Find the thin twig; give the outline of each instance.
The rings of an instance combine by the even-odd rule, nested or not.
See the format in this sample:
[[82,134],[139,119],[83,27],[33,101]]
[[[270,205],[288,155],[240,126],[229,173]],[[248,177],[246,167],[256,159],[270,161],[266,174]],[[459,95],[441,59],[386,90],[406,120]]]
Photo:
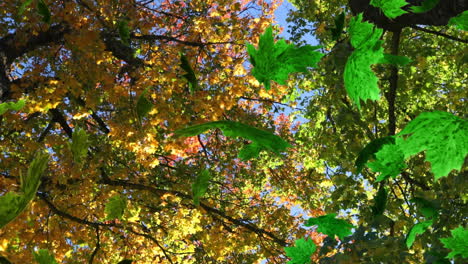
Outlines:
[[437,31],[435,31],[427,29],[414,25],[411,26],[411,28],[428,33],[433,34],[444,37],[448,39],[449,39],[465,43],[468,43],[468,40],[458,38],[458,37],[451,36],[441,32]]

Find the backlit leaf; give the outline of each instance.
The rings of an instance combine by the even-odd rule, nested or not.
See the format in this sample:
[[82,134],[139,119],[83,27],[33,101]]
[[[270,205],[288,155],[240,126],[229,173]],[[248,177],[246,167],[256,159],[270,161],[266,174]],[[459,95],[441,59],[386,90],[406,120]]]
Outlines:
[[105,206],[106,219],[110,220],[115,219],[121,219],[127,206],[127,200],[124,196],[120,195],[115,195],[109,199]]
[[439,0],[424,0],[420,6],[411,6],[410,8],[411,12],[416,13],[424,13],[431,10],[432,9],[439,3]]
[[373,162],[368,162],[367,165],[370,168],[375,172],[379,172],[381,174],[377,177],[376,182],[388,179],[390,177],[395,178],[399,174],[400,174],[403,169],[407,167],[405,161],[404,156],[398,145],[394,144],[386,144],[375,154],[376,160]]
[[70,145],[74,160],[76,163],[80,164],[82,163],[84,158],[87,156],[88,148],[90,144],[88,141],[88,137],[87,132],[80,128],[76,128],[73,132],[72,137],[72,141]]
[[311,226],[318,225],[317,231],[325,234],[333,238],[337,236],[341,239],[352,234],[351,229],[355,227],[348,222],[344,220],[335,218],[336,214],[330,214],[314,218],[309,218],[304,226]]
[[232,137],[241,137],[252,141],[252,143],[257,145],[249,147],[243,149],[240,155],[243,159],[251,157],[258,157],[258,149],[271,151],[277,153],[284,151],[289,147],[293,147],[291,145],[278,136],[266,131],[258,129],[254,127],[237,122],[231,121],[216,121],[207,123],[191,126],[173,132],[177,138],[181,136],[186,137],[194,136],[203,133],[207,130],[217,128],[221,129],[225,136]]
[[376,100],[380,98],[379,94],[378,79],[370,68],[372,64],[379,63],[384,55],[383,54],[382,41],[379,40],[382,33],[382,29],[373,27],[375,26],[367,22],[362,22],[362,12],[355,17],[352,18],[349,25],[349,33],[351,37],[351,44],[355,49],[346,62],[344,73],[344,81],[346,90],[349,96],[360,110],[360,100],[366,101],[367,99]]
[[404,10],[401,8],[409,4],[404,0],[371,0],[370,3],[373,6],[380,8],[387,17],[393,19],[406,13],[408,12]]
[[312,254],[316,251],[316,246],[313,241],[314,240],[301,238],[295,241],[295,246],[293,247],[285,247],[284,249],[286,253],[286,257],[287,256],[292,259],[286,263],[290,264],[308,264],[311,262],[311,258]]
[[[441,111],[434,111],[432,112],[426,112],[422,113],[408,124],[399,134],[396,141],[404,155],[405,159],[422,151],[426,151],[426,161],[431,162],[431,169],[434,174],[436,180],[449,174],[453,169],[460,170],[468,153],[468,121],[460,118],[450,113]],[[406,140],[401,137],[405,135],[410,135]]]
[[182,76],[188,81],[189,89],[190,93],[192,93],[200,88],[194,71],[189,62],[187,57],[182,53],[178,53],[180,54],[180,60],[181,62],[180,67],[187,73]]
[[406,244],[408,248],[410,248],[414,242],[417,235],[423,234],[426,230],[427,228],[433,224],[433,220],[429,220],[427,221],[421,222],[413,226],[409,232],[405,241]]
[[258,50],[252,45],[247,42],[247,50],[250,56],[250,60],[253,66],[252,74],[259,82],[264,84],[266,90],[270,90],[270,81],[272,80],[280,84],[284,85],[290,73],[301,72],[307,72],[307,67],[315,67],[320,58],[325,55],[315,51],[321,46],[312,46],[308,45],[297,47],[293,44],[287,44],[283,38],[275,43],[272,28],[270,25],[260,37]]
[[25,105],[25,100],[20,100],[16,102],[9,102],[1,103],[0,106],[0,115],[2,115],[9,110],[18,111],[24,107]]
[[446,238],[440,238],[440,241],[444,244],[445,248],[449,249],[452,251],[448,254],[447,258],[454,258],[459,255],[463,258],[468,258],[468,229],[464,228],[460,225],[458,228],[451,230],[452,237]]
[[194,204],[198,206],[200,202],[200,198],[205,194],[208,188],[209,182],[211,178],[211,176],[210,172],[206,169],[204,169],[198,174],[196,179],[194,183],[192,185],[192,192],[193,196]]

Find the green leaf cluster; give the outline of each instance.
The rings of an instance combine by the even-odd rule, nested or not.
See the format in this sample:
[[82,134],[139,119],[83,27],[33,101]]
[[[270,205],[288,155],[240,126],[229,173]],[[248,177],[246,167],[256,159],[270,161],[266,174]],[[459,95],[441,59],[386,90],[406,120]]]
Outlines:
[[205,194],[208,188],[209,184],[209,180],[211,179],[211,175],[208,169],[203,169],[197,176],[195,181],[192,185],[192,189],[193,199],[195,205],[199,206],[200,202],[200,198]]
[[459,15],[451,18],[448,23],[448,24],[456,27],[462,30],[467,31],[468,31],[468,10],[465,11]]
[[317,231],[325,234],[333,238],[336,236],[341,239],[352,234],[351,229],[355,227],[346,221],[341,219],[336,219],[336,214],[329,214],[315,218],[309,218],[304,226],[311,226],[318,225]]
[[35,260],[38,264],[58,264],[58,263],[52,253],[51,253],[46,249],[39,249],[37,252],[33,251],[33,255]]
[[251,73],[259,82],[264,84],[266,90],[270,90],[270,81],[272,80],[280,84],[284,85],[290,73],[301,72],[307,72],[307,67],[315,67],[320,59],[325,55],[315,51],[321,46],[312,46],[308,45],[297,47],[293,44],[287,44],[285,40],[281,39],[275,43],[271,26],[266,29],[264,33],[260,38],[258,50],[251,44],[247,43],[247,50],[250,56],[250,60],[254,68]]
[[2,115],[9,110],[18,111],[22,109],[25,105],[25,100],[20,100],[16,102],[9,102],[1,103],[0,106],[0,115]]
[[440,240],[444,245],[447,249],[451,249],[452,251],[448,254],[447,258],[454,258],[458,255],[461,255],[462,258],[468,258],[468,229],[464,228],[460,225],[458,228],[451,230],[452,237],[446,238],[441,238]]
[[310,258],[311,258],[312,254],[316,251],[316,246],[312,240],[302,238],[295,241],[295,246],[293,247],[285,247],[284,249],[286,253],[286,255],[292,259],[286,263],[290,264],[307,264],[311,262]]
[[370,3],[372,6],[380,8],[387,17],[391,19],[395,18],[404,14],[409,13],[401,8],[409,4],[404,0],[371,0]]
[[410,7],[411,12],[416,13],[424,13],[429,11],[435,7],[439,2],[439,0],[424,0],[420,6],[414,6]]

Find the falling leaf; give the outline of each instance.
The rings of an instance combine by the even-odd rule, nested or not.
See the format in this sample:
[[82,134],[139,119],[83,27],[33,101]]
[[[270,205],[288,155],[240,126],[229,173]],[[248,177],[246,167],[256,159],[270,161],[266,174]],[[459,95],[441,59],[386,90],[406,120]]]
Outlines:
[[194,183],[192,184],[192,188],[193,198],[194,204],[198,206],[200,202],[200,198],[205,194],[208,188],[209,182],[211,178],[211,176],[210,172],[206,169],[204,169],[198,174],[196,179]]
[[[426,112],[422,113],[408,124],[398,135],[396,142],[404,155],[405,159],[422,151],[426,150],[426,161],[431,162],[431,169],[434,174],[436,180],[449,174],[453,169],[460,170],[468,153],[468,121],[460,118],[450,113],[441,111],[434,111],[432,112]],[[404,139],[401,137],[411,134],[408,138]]]
[[410,200],[412,202],[416,204],[419,210],[422,214],[424,217],[429,218],[436,217],[438,212],[434,205],[429,201],[419,197],[414,197],[414,198]]
[[360,152],[355,162],[355,165],[357,169],[356,174],[360,174],[362,170],[367,162],[370,158],[375,158],[375,153],[376,153],[386,144],[393,144],[395,143],[395,139],[391,136],[387,136],[382,138],[376,139],[367,144]]
[[456,27],[462,30],[467,31],[468,31],[468,10],[465,11],[457,16],[453,17],[449,20],[448,25],[451,25]]
[[452,237],[446,238],[440,238],[440,241],[444,244],[445,248],[452,250],[448,255],[446,258],[454,258],[458,255],[461,255],[462,258],[468,258],[468,229],[464,228],[460,225],[458,228],[451,230]]
[[293,247],[285,247],[284,249],[286,253],[286,257],[287,256],[292,259],[286,263],[290,264],[309,264],[311,261],[310,257],[311,259],[312,254],[316,251],[316,246],[313,241],[314,240],[309,239],[305,240],[306,239],[302,238],[295,241],[295,246]]
[[350,97],[360,110],[360,100],[366,101],[367,99],[376,100],[380,99],[379,94],[378,79],[375,75],[370,66],[377,63],[382,59],[383,55],[382,41],[379,40],[382,33],[382,29],[376,28],[371,24],[366,22],[362,22],[362,12],[355,17],[352,18],[349,25],[349,33],[351,37],[351,44],[355,49],[346,62],[344,73],[344,80],[346,91]]
[[252,144],[256,144],[255,146],[251,146],[246,149],[241,150],[241,158],[248,158],[257,157],[260,152],[256,150],[269,150],[279,154],[281,151],[285,151],[287,147],[292,147],[291,145],[278,136],[275,135],[266,131],[261,130],[254,127],[237,122],[231,121],[216,121],[203,124],[196,125],[175,131],[174,133],[176,137],[181,137],[179,136],[188,137],[198,135],[210,129],[218,128],[222,130],[225,136],[232,137],[241,137],[252,141]]
[[127,201],[125,197],[121,195],[115,195],[109,199],[105,206],[106,219],[110,220],[115,219],[121,219],[127,206]]
[[426,230],[427,228],[433,224],[433,220],[429,220],[427,221],[421,222],[417,224],[412,227],[408,234],[405,242],[408,248],[410,248],[414,242],[417,235],[423,234]]
[[247,50],[250,56],[250,60],[254,68],[251,73],[259,82],[264,84],[266,90],[270,90],[270,81],[272,80],[280,84],[284,85],[290,73],[301,72],[307,72],[307,67],[315,67],[320,58],[325,55],[315,51],[321,46],[312,46],[308,45],[297,47],[293,44],[287,44],[285,40],[281,39],[275,43],[271,26],[270,25],[260,37],[258,50],[251,44],[247,42]]
[[25,105],[25,100],[20,100],[16,102],[11,102],[1,103],[0,106],[0,115],[2,115],[9,110],[18,111],[24,107]]
[[73,133],[72,136],[72,141],[70,145],[70,148],[72,152],[74,160],[76,163],[81,164],[84,158],[87,156],[88,148],[90,144],[88,141],[88,136],[86,132],[82,129],[80,128],[76,128]]
[[153,105],[146,97],[146,93],[147,95],[148,88],[143,91],[143,92],[139,97],[137,101],[136,108],[137,114],[140,121],[143,117],[144,117],[152,110],[153,106]]
[[373,215],[376,216],[381,215],[384,213],[386,206],[387,202],[388,192],[384,185],[381,185],[375,197],[374,198],[374,205],[371,207]]
[[327,214],[329,215],[322,216],[315,218],[309,218],[305,225],[306,226],[311,226],[316,225],[318,226],[317,231],[327,235],[333,238],[337,235],[341,239],[352,234],[351,230],[354,226],[344,220],[335,218],[336,214]]
[[421,6],[411,6],[410,8],[411,12],[416,13],[424,13],[431,10],[432,9],[439,3],[439,0],[425,0],[422,4]]
[[39,249],[37,252],[33,251],[34,258],[37,263],[40,264],[58,264],[55,259],[52,253],[51,253],[46,249]]
[[372,6],[380,8],[387,17],[392,19],[402,15],[409,12],[407,12],[401,8],[409,4],[404,0],[371,0],[370,3]]
[[181,62],[180,67],[187,73],[182,76],[188,81],[189,89],[190,93],[193,93],[194,91],[199,89],[199,85],[194,71],[192,67],[191,67],[187,57],[182,53],[178,53],[180,54],[180,60]]
[[376,160],[373,162],[368,162],[367,165],[370,168],[375,172],[379,172],[381,174],[377,178],[375,182],[379,182],[387,179],[390,177],[395,178],[399,174],[400,174],[403,169],[407,167],[405,161],[404,156],[398,145],[394,144],[386,144],[375,154]]
[[51,16],[51,14],[48,7],[44,1],[45,0],[38,0],[38,6],[37,4],[38,14],[41,15],[43,17],[42,20],[44,22],[48,24],[50,24]]

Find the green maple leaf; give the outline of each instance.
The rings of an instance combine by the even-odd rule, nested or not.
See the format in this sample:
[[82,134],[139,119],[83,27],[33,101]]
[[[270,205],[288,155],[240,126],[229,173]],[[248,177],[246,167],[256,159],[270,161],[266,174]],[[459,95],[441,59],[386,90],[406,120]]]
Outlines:
[[377,177],[376,182],[380,182],[380,181],[388,179],[390,177],[395,178],[403,169],[407,167],[405,161],[404,156],[398,145],[394,144],[386,144],[375,154],[376,160],[373,162],[368,162],[367,165],[370,168],[375,172],[380,172],[380,175]]
[[372,214],[375,216],[381,215],[384,213],[386,206],[387,202],[388,192],[384,185],[381,185],[375,197],[374,198],[374,204],[371,208],[372,210]]
[[19,111],[21,109],[25,106],[25,100],[20,100],[16,102],[11,102],[1,103],[0,106],[0,115],[2,115],[9,110]]
[[20,174],[20,189],[21,193],[17,194],[18,193],[9,192],[5,195],[0,197],[0,228],[6,225],[14,219],[26,208],[29,203],[34,197],[40,184],[40,178],[44,171],[46,167],[48,161],[49,155],[42,152],[38,152],[29,167],[26,175]]
[[122,42],[123,43],[128,46],[129,44],[130,46],[130,30],[128,26],[128,21],[125,19],[121,19],[123,20],[119,20],[117,24],[119,35],[120,38]]
[[422,4],[421,6],[414,6],[410,7],[411,12],[416,13],[424,13],[431,10],[432,9],[439,3],[439,0],[425,0]]
[[286,253],[286,257],[287,256],[292,259],[287,263],[290,264],[307,264],[311,262],[310,258],[311,258],[312,254],[316,251],[316,246],[312,240],[302,238],[295,241],[295,246],[293,247],[285,247],[284,249]]
[[[405,159],[422,151],[426,150],[426,161],[431,162],[431,169],[434,174],[436,180],[444,176],[447,176],[452,169],[460,170],[468,153],[468,121],[460,118],[450,113],[439,111],[421,113],[418,117],[411,121],[398,135],[396,142],[404,155]],[[401,136],[412,134],[405,140]]]
[[210,172],[206,169],[204,169],[198,174],[196,179],[195,181],[192,185],[192,191],[194,204],[198,206],[200,202],[200,198],[205,194],[208,188],[209,182],[211,178],[211,176]]
[[37,253],[33,251],[34,258],[37,263],[42,264],[58,264],[55,259],[52,253],[51,253],[46,249],[39,249]]
[[115,219],[121,219],[127,206],[127,200],[124,196],[120,195],[115,195],[109,199],[105,206],[106,219],[110,220]]
[[376,100],[380,98],[379,96],[378,79],[370,67],[373,64],[379,63],[382,59],[384,55],[383,53],[382,42],[380,39],[383,31],[379,28],[375,28],[374,25],[367,22],[362,22],[362,12],[355,17],[352,18],[349,24],[349,33],[351,37],[351,44],[355,49],[346,62],[344,73],[344,82],[347,93],[360,110],[360,100],[366,101],[367,99]]
[[445,248],[452,250],[448,255],[446,258],[454,258],[458,255],[460,255],[464,258],[468,258],[468,229],[464,228],[460,225],[458,228],[451,230],[452,237],[446,238],[440,238],[440,241],[444,244]]
[[87,156],[88,148],[90,144],[88,140],[88,137],[87,132],[80,128],[76,128],[78,129],[75,129],[72,135],[72,141],[70,145],[70,148],[72,152],[74,160],[76,163],[81,164],[84,158]]
[[348,222],[344,220],[335,218],[336,214],[327,214],[329,215],[322,216],[315,218],[309,218],[305,225],[306,226],[311,226],[316,225],[318,226],[317,231],[325,234],[333,238],[337,235],[341,239],[352,234],[351,230],[354,226]]
[[140,121],[143,117],[144,117],[152,110],[153,106],[153,104],[146,98],[146,94],[147,94],[148,89],[147,87],[139,97],[137,101],[136,108],[137,114]]
[[404,66],[411,62],[412,62],[412,60],[405,56],[394,55],[390,54],[384,54],[384,56],[380,59],[378,63],[381,64],[391,64],[399,66]]
[[417,197],[412,198],[410,201],[416,204],[418,208],[418,209],[424,217],[429,218],[437,217],[438,211],[433,204],[433,203],[423,198]]
[[360,152],[355,162],[355,165],[357,169],[356,174],[362,173],[361,172],[367,162],[370,158],[375,158],[375,153],[376,153],[386,144],[394,144],[395,142],[395,138],[391,136],[386,136],[388,137],[379,138],[372,141],[365,146]]
[[402,15],[409,12],[406,11],[401,9],[403,7],[409,4],[404,0],[371,0],[370,4],[375,7],[376,7],[380,8],[387,17],[392,19]]
[[218,128],[221,129],[225,136],[230,137],[241,137],[252,141],[253,146],[245,147],[241,151],[239,157],[245,160],[248,158],[258,157],[260,150],[268,150],[279,153],[287,148],[292,146],[281,138],[280,137],[266,131],[258,129],[254,127],[237,122],[231,121],[216,121],[192,126],[174,131],[175,136],[178,137],[182,136],[187,137],[193,136],[201,134],[210,129]]
[[417,235],[423,234],[427,229],[427,228],[433,224],[433,220],[429,220],[427,221],[421,222],[413,226],[409,232],[405,241],[406,244],[408,248],[410,248],[414,242]]
[[332,33],[332,39],[336,41],[337,40],[338,40],[343,31],[345,20],[345,14],[343,11],[341,14],[336,17],[335,17],[334,21],[335,23],[335,27],[331,29]]
[[322,46],[312,46],[308,45],[297,47],[293,44],[287,44],[284,39],[279,40],[275,44],[271,25],[265,31],[260,37],[258,51],[252,44],[247,43],[247,50],[250,56],[250,60],[254,68],[251,73],[259,82],[264,84],[266,90],[270,90],[270,81],[272,80],[280,84],[284,85],[290,73],[301,72],[307,72],[307,67],[315,67],[320,58],[325,55],[315,51]]
[[462,30],[468,31],[468,10],[465,11],[457,16],[453,17],[449,20],[448,25],[451,25],[456,27]]
[[37,8],[38,14],[42,16],[42,21],[48,24],[50,24],[51,19],[51,15],[50,11],[48,7],[44,1],[45,0],[38,0]]
[[182,76],[188,81],[189,89],[191,95],[194,91],[199,89],[199,85],[194,71],[192,67],[191,67],[187,57],[182,53],[179,53],[181,62],[180,67],[187,73]]

